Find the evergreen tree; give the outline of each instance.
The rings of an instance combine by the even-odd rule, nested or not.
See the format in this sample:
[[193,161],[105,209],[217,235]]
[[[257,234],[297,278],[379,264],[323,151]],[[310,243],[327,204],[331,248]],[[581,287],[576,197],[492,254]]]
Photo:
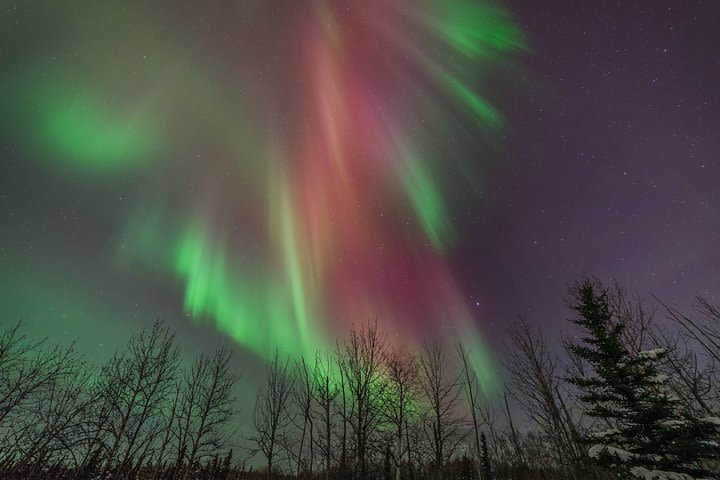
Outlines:
[[484,431],[481,434],[481,476],[482,480],[492,480],[491,465],[487,445],[487,441]]
[[620,478],[640,477],[646,479],[686,479],[709,474],[702,465],[705,460],[718,458],[720,451],[716,442],[719,432],[717,424],[720,420],[712,418],[699,418],[683,408],[678,399],[671,394],[667,386],[668,378],[657,368],[667,354],[662,348],[632,354],[621,340],[625,325],[612,311],[607,289],[586,280],[579,283],[572,292],[572,309],[579,315],[573,322],[585,333],[579,344],[570,345],[570,351],[590,369],[589,375],[578,375],[567,379],[581,390],[580,400],[586,405],[588,415],[608,428],[593,434],[590,455]]
[[463,455],[458,461],[452,462],[451,466],[455,467],[453,468],[455,474],[447,478],[455,478],[458,480],[475,480],[477,477],[475,462],[470,458],[466,455]]

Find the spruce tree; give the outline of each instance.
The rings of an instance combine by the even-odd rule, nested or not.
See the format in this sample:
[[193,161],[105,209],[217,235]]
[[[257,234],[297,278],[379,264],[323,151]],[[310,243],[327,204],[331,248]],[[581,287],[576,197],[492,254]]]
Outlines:
[[466,455],[464,455],[456,461],[451,463],[453,467],[450,472],[454,471],[454,475],[445,476],[440,478],[456,478],[459,480],[477,480],[477,471],[475,461]]
[[581,390],[580,399],[586,407],[586,414],[607,428],[591,435],[589,455],[620,478],[667,479],[688,479],[709,474],[703,466],[704,460],[715,459],[720,455],[717,442],[719,431],[716,419],[699,418],[683,408],[678,399],[671,394],[667,384],[668,378],[660,372],[658,367],[668,352],[659,348],[634,354],[623,344],[622,337],[625,325],[612,310],[607,289],[585,279],[573,288],[571,308],[578,314],[573,321],[584,333],[579,344],[570,345],[570,352],[590,368],[588,376],[578,375],[567,379]]
[[481,475],[482,480],[492,480],[491,465],[487,445],[487,441],[484,431],[481,434]]

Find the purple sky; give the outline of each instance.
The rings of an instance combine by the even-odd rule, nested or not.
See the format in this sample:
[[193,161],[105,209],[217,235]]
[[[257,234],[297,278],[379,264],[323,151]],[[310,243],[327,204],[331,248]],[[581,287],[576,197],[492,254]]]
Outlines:
[[499,327],[521,314],[551,334],[565,327],[567,312],[563,301],[567,285],[585,274],[618,281],[631,292],[646,295],[653,293],[668,302],[688,306],[698,294],[717,301],[720,296],[720,69],[720,30],[720,2],[629,2],[513,1],[509,4],[528,33],[532,50],[524,60],[524,76],[508,111],[510,128],[501,166],[488,183],[488,203],[466,213],[465,242],[455,261],[470,296],[476,293],[482,318],[488,318],[492,337],[501,337]]

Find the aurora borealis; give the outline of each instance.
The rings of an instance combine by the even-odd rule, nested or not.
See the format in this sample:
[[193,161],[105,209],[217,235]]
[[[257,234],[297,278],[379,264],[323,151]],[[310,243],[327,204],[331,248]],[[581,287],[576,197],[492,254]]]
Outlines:
[[225,50],[213,49],[211,38],[187,35],[181,18],[161,17],[167,5],[149,8],[140,4],[121,9],[87,3],[75,12],[15,5],[39,25],[57,15],[65,21],[48,25],[51,34],[40,41],[33,58],[17,58],[21,67],[3,80],[9,130],[27,154],[41,159],[51,175],[70,176],[83,188],[103,189],[123,181],[152,183],[154,188],[126,205],[112,220],[115,234],[102,248],[113,255],[105,268],[121,273],[151,271],[182,293],[184,311],[193,322],[211,324],[242,347],[265,359],[278,346],[290,353],[312,355],[318,349],[329,348],[353,326],[378,319],[397,342],[413,344],[428,336],[442,335],[455,342],[458,332],[473,344],[476,365],[491,379],[491,358],[444,255],[453,247],[455,228],[446,194],[448,187],[466,191],[483,171],[485,161],[468,162],[464,157],[469,142],[458,137],[444,138],[457,125],[465,125],[469,134],[495,138],[503,127],[503,115],[482,92],[483,78],[527,48],[520,29],[502,6],[467,0],[410,2],[408,0],[353,2],[240,2],[227,11],[216,5],[194,15],[231,14],[223,21]]
[[[698,85],[673,80],[681,68],[700,73],[709,28],[697,27],[682,59],[662,50],[669,30],[636,29],[638,23],[672,24],[671,14],[611,7],[470,0],[253,0],[238,2],[74,2],[70,5],[31,0],[5,3],[0,21],[2,55],[0,139],[3,145],[1,287],[6,310],[39,334],[93,340],[92,355],[104,355],[124,342],[123,336],[160,318],[174,327],[185,344],[231,342],[248,358],[265,361],[277,345],[295,355],[328,348],[353,325],[377,319],[396,344],[414,345],[426,338],[465,339],[488,389],[499,369],[493,345],[504,325],[520,312],[550,329],[562,321],[563,303],[550,301],[582,272],[617,277],[631,288],[659,293],[683,280],[687,299],[720,278],[706,258],[717,259],[716,161],[714,74],[696,75]],[[622,39],[603,30],[606,23],[625,33]],[[667,112],[680,109],[687,115],[676,121]]]

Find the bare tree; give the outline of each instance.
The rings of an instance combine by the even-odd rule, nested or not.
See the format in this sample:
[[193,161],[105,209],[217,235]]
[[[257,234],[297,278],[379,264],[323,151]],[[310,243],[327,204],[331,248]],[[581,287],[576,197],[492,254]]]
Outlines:
[[[300,438],[298,444],[298,451],[296,455],[296,474],[299,478],[301,474],[305,470],[311,477],[314,460],[314,449],[315,443],[314,439],[313,408],[313,380],[312,373],[306,362],[302,356],[295,369],[297,380],[294,384],[295,388],[293,394],[293,399],[297,409],[301,424],[297,426],[300,432]],[[307,445],[308,457],[307,459],[304,454]]]
[[406,426],[410,419],[418,413],[415,407],[418,395],[417,374],[417,361],[415,357],[402,350],[389,353],[387,361],[387,392],[384,403],[384,408],[386,419],[393,429],[394,447],[392,455],[395,466],[395,480],[401,480],[401,463],[405,455],[410,465],[410,458],[409,439],[403,440],[407,432]]
[[349,407],[345,419],[353,433],[355,456],[354,475],[362,480],[368,477],[368,462],[372,441],[382,414],[381,405],[386,386],[382,368],[387,352],[387,347],[376,321],[366,326],[352,329],[340,357],[340,365],[347,390]]
[[172,433],[178,411],[178,406],[181,394],[181,383],[176,381],[173,388],[172,401],[167,412],[166,412],[164,407],[161,411],[162,421],[164,424],[164,429],[162,439],[160,440],[159,449],[155,463],[155,467],[152,475],[151,480],[155,480],[160,474],[160,470],[164,464],[166,451],[170,443]]
[[700,296],[697,300],[696,311],[698,319],[681,313],[677,309],[659,301],[665,308],[669,318],[679,326],[687,337],[696,343],[701,349],[706,356],[716,362],[720,362],[720,310],[705,299]]
[[[66,347],[58,344],[51,344],[45,339],[38,341],[29,340],[22,332],[19,323],[3,330],[0,334],[0,463],[32,468],[27,474],[32,476],[35,470],[44,468],[51,462],[76,462],[72,442],[78,441],[76,434],[87,396],[80,395],[88,379],[85,365],[72,344]],[[71,440],[66,442],[64,436],[73,433]]]
[[21,331],[19,323],[1,332],[0,341],[0,407],[0,428],[2,428],[30,397],[57,379],[71,373],[73,368],[76,355],[73,346],[49,345],[46,339],[34,342],[27,339]]
[[460,412],[460,398],[462,391],[462,385],[453,367],[449,365],[445,351],[436,339],[425,343],[420,357],[419,380],[420,389],[427,406],[423,421],[425,435],[431,447],[432,468],[436,477],[441,479],[444,465],[452,456],[465,437],[465,422]]
[[686,315],[655,297],[664,308],[668,319],[680,328],[674,336],[662,329],[655,331],[655,340],[669,350],[670,354],[665,357],[667,372],[675,381],[674,392],[688,408],[712,416],[720,416],[720,342],[720,309],[701,296],[696,299],[694,315]]
[[540,330],[521,321],[512,325],[509,330],[511,348],[508,352],[506,365],[511,374],[510,393],[528,416],[530,421],[537,426],[552,444],[558,465],[567,462],[576,467],[582,466],[585,455],[578,430],[561,390],[558,367],[559,361],[550,351]]
[[185,454],[187,465],[181,478],[187,480],[193,466],[206,460],[220,449],[225,447],[230,433],[228,427],[235,410],[233,405],[235,400],[234,389],[237,379],[230,366],[231,352],[227,349],[221,348],[210,354],[204,353],[198,356],[185,378],[185,391],[180,401],[178,423],[182,426],[181,449]]
[[72,350],[63,350],[64,360],[69,366],[56,371],[57,375],[49,379],[39,388],[34,389],[19,408],[21,415],[13,416],[6,438],[14,438],[14,450],[20,465],[32,465],[32,469],[28,475],[31,476],[49,466],[49,462],[62,462],[67,465],[78,466],[78,460],[75,453],[82,446],[83,438],[79,427],[87,413],[90,402],[86,390],[91,375],[84,361]]
[[345,369],[343,367],[343,353],[339,344],[336,344],[336,359],[338,371],[339,385],[339,398],[336,407],[336,411],[340,418],[340,425],[339,440],[340,446],[339,463],[338,468],[341,473],[346,473],[348,465],[348,432],[349,410],[348,392]]
[[157,321],[149,333],[143,332],[132,337],[125,351],[114,356],[103,369],[100,381],[99,393],[102,399],[103,423],[100,427],[107,438],[107,452],[103,474],[115,467],[114,478],[119,478],[124,472],[155,438],[160,428],[155,417],[170,393],[177,368],[177,350],[172,333]]
[[[457,351],[461,366],[463,375],[463,385],[467,401],[470,408],[475,447],[475,458],[476,464],[480,461],[481,455],[481,436],[483,440],[483,453],[487,454],[487,449],[484,434],[480,435],[480,429],[478,419],[478,410],[480,406],[479,391],[479,386],[475,370],[471,367],[468,353],[461,343],[458,343]],[[477,469],[478,473],[481,469]]]
[[274,472],[276,458],[280,449],[286,447],[285,442],[291,422],[288,410],[290,398],[293,390],[293,380],[289,367],[289,359],[281,360],[277,349],[272,360],[267,366],[265,383],[258,393],[253,415],[254,436],[250,439],[254,447],[250,450],[252,454],[261,453],[265,459],[268,479],[272,478]]
[[[157,322],[151,331],[133,335],[126,350],[117,353],[98,371],[91,369],[72,344],[66,347],[26,339],[18,324],[0,332],[0,475],[4,478],[144,478],[164,476],[163,467],[168,447],[174,441],[181,446],[180,464],[186,461],[189,466],[203,464],[203,476],[210,473],[210,458],[224,447],[231,432],[228,427],[234,408],[233,389],[236,379],[229,369],[230,351],[221,349],[213,354],[200,355],[181,383],[177,378],[177,351],[172,334]],[[192,470],[175,468],[172,478],[188,479]]]
[[332,433],[335,422],[334,417],[333,406],[339,392],[339,387],[332,370],[334,363],[331,359],[329,354],[323,354],[317,351],[312,376],[312,395],[317,408],[316,416],[318,425],[318,435],[316,439],[317,444],[323,456],[324,474],[325,479],[329,480],[332,458]]
[[525,461],[523,450],[520,444],[519,437],[510,409],[508,399],[507,392],[504,392],[503,396],[504,412],[506,418],[509,431],[509,438],[511,443],[514,448],[514,452],[516,456],[517,461],[512,463],[524,463]]
[[647,346],[647,342],[651,339],[652,325],[654,317],[654,312],[648,309],[644,301],[638,296],[629,296],[625,289],[617,283],[614,283],[612,287],[608,289],[608,299],[614,315],[624,326],[621,340],[631,353],[636,353],[642,351]]

